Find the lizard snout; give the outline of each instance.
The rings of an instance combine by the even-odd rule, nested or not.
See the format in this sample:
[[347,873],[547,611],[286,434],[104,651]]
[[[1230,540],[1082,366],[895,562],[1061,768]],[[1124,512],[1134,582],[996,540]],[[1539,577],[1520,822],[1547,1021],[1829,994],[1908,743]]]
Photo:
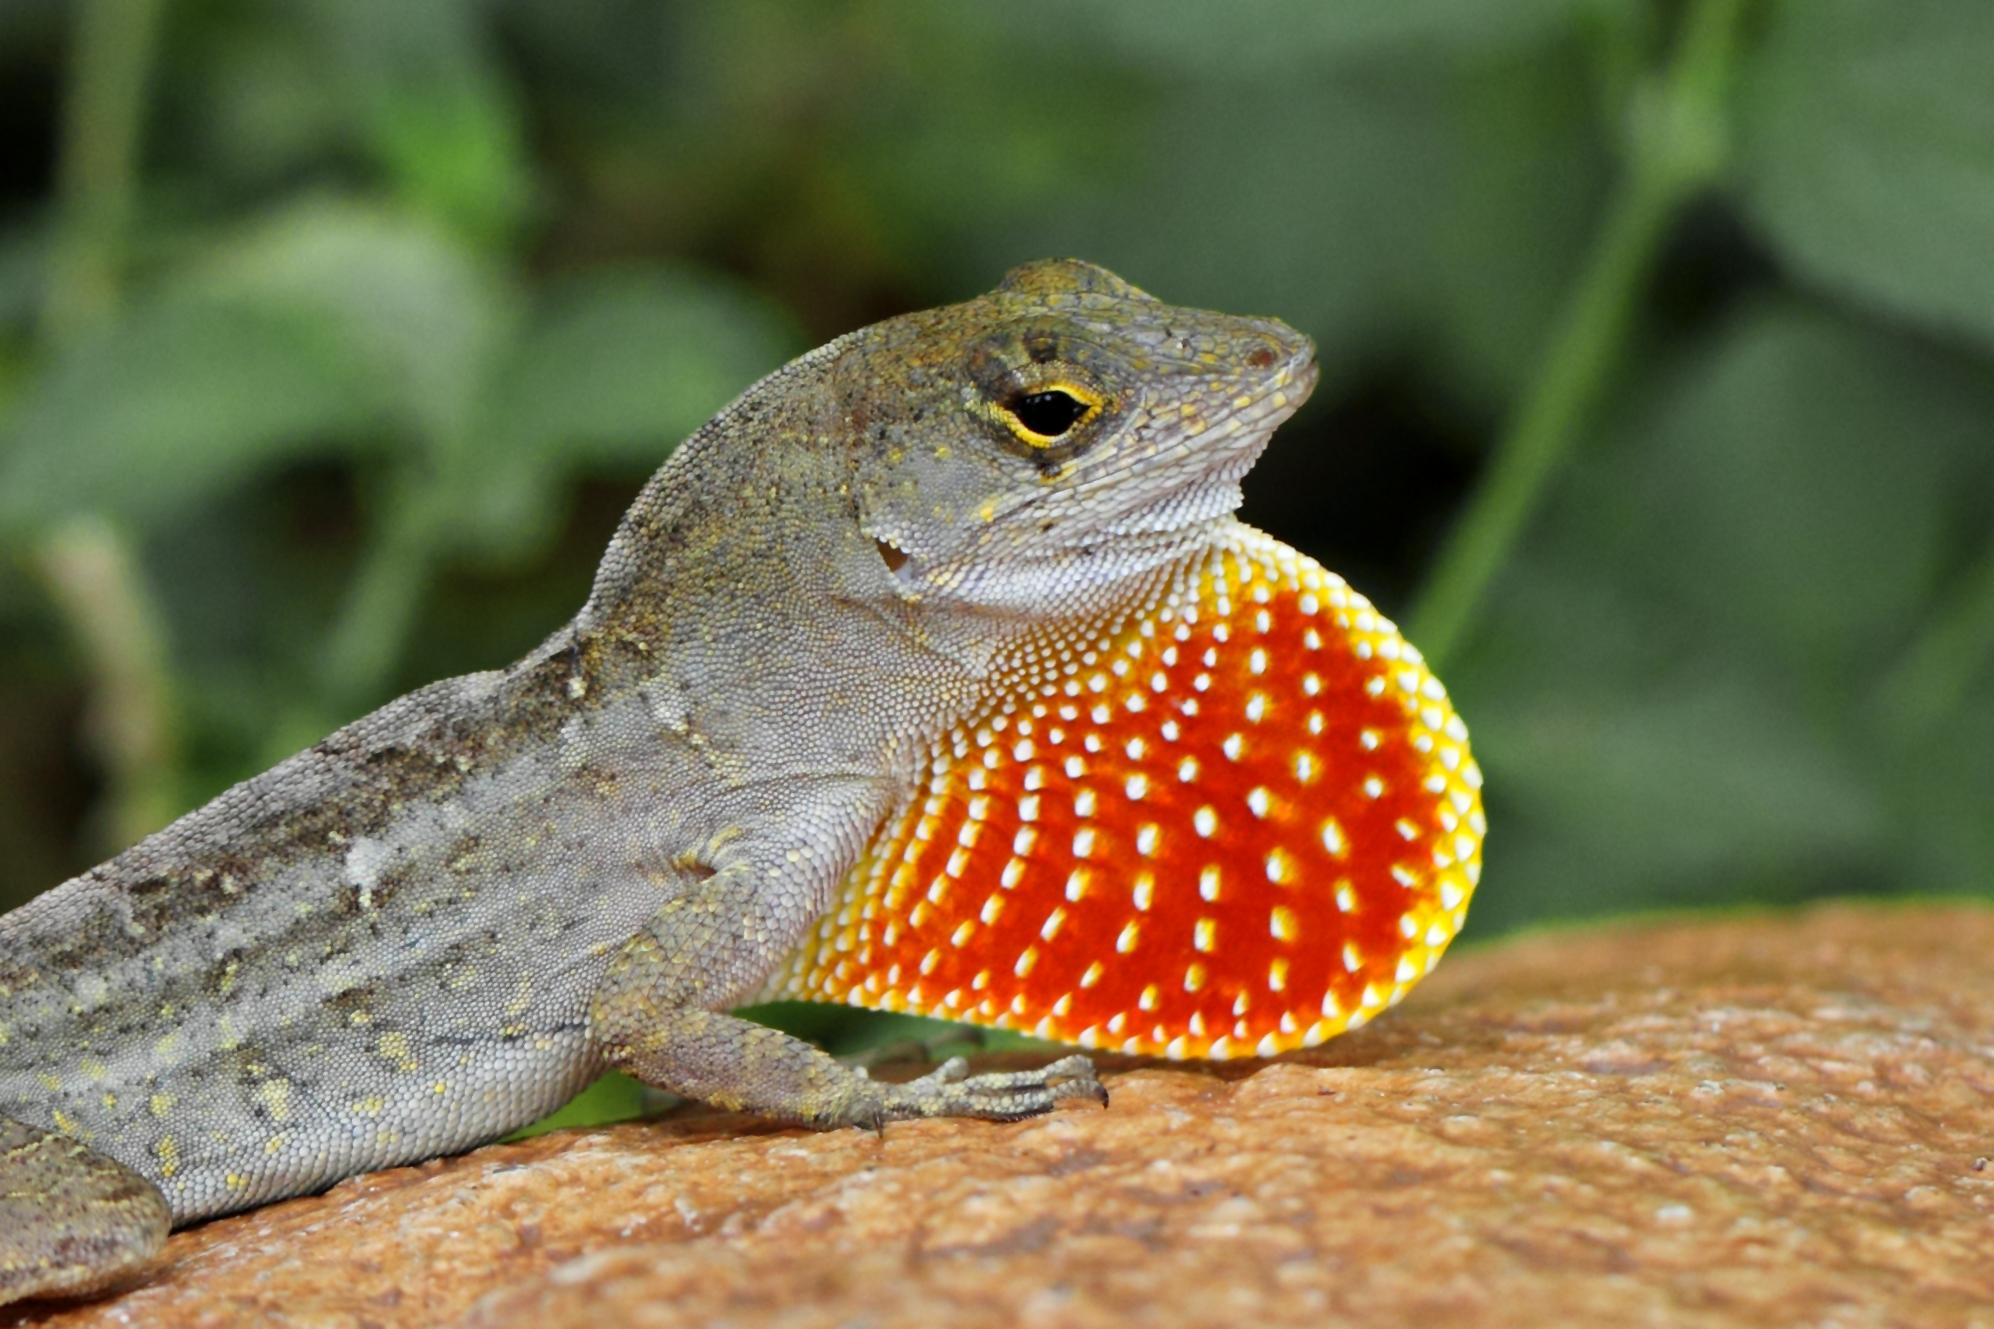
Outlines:
[[1285,388],[1299,383],[1304,393],[1313,386],[1317,376],[1316,349],[1312,339],[1281,321],[1274,319],[1259,319],[1252,322],[1255,338],[1260,344],[1248,351],[1244,358],[1249,368],[1272,371],[1275,387]]

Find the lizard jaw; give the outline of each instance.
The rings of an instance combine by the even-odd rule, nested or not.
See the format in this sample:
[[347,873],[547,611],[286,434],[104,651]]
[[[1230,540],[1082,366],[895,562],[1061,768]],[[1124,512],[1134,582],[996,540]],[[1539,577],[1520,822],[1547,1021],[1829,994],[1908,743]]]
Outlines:
[[1320,377],[1313,344],[1303,339],[1300,347],[1275,374],[1250,407],[1221,417],[1175,446],[1196,468],[1179,484],[1157,495],[1147,496],[1102,529],[1115,538],[1188,533],[1233,515],[1243,501],[1242,482],[1266,449],[1274,433],[1307,401]]

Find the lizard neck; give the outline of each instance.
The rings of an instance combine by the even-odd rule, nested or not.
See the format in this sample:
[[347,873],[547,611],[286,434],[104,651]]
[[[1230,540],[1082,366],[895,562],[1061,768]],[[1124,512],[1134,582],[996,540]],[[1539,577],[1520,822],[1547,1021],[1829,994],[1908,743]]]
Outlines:
[[992,642],[981,678],[983,687],[978,704],[983,708],[1075,676],[1095,663],[1095,658],[1129,623],[1152,615],[1219,551],[1236,545],[1249,529],[1229,515],[1185,529],[1119,544],[1110,552],[1078,552],[1007,576],[1006,592],[981,599],[977,621],[992,628]]

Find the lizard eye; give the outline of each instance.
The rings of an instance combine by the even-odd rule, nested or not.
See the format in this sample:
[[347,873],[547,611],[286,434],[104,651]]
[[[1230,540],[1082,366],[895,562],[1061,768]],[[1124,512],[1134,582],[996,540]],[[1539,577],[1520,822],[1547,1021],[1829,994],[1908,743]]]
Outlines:
[[1056,390],[1029,394],[1023,397],[1014,409],[1014,413],[1022,424],[1034,432],[1049,437],[1056,437],[1065,433],[1088,409],[1085,403],[1065,392]]
[[1102,403],[1099,396],[1079,386],[1062,384],[1024,393],[1001,407],[1005,422],[1020,440],[1035,448],[1049,447],[1098,412]]

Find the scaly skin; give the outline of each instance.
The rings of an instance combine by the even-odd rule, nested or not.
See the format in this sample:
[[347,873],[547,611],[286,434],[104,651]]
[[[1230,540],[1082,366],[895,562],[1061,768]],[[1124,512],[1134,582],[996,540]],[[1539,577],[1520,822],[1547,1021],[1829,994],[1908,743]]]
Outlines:
[[[445,681],[399,699],[0,920],[0,1299],[105,1286],[155,1251],[169,1226],[321,1188],[342,1176],[462,1149],[534,1120],[611,1064],[666,1090],[825,1127],[946,1113],[1008,1120],[1102,1091],[1082,1056],[1022,1074],[968,1077],[957,1063],[904,1087],[879,1084],[800,1041],[725,1013],[765,991],[937,1011],[1092,1043],[1221,1056],[1309,1042],[1397,997],[1458,927],[1481,830],[1451,712],[1406,647],[1407,692],[1367,692],[1359,640],[1398,643],[1388,623],[1328,599],[1326,575],[1232,521],[1239,479],[1314,383],[1313,348],[1284,324],[1168,307],[1096,267],[1056,261],[1018,268],[990,295],[856,331],[765,378],[685,443],[644,489],[613,540],[581,613],[512,668]],[[1241,891],[1185,906],[1200,856],[1161,857],[1148,885],[1031,960],[991,919],[962,933],[958,912],[1026,880],[992,834],[957,865],[932,862],[934,829],[996,778],[1011,816],[1048,777],[992,735],[1050,723],[1094,646],[1153,645],[1193,621],[1205,632],[1274,604],[1287,631],[1304,594],[1321,610],[1334,704],[1371,705],[1364,733],[1388,738],[1391,813],[1347,804],[1356,768],[1323,750],[1339,804],[1294,787],[1213,788],[1293,839],[1340,815],[1358,852],[1349,871],[1296,858],[1289,938],[1338,957],[1337,972],[1247,947],[1195,986],[1181,962],[1218,938],[1269,932],[1269,899]],[[1100,825],[1131,865],[1158,849],[1131,792]],[[1156,690],[1195,739],[1226,747],[1185,678]],[[1160,984],[1224,995],[1239,1012],[1233,1038],[1200,1009],[1141,991]],[[1303,663],[1279,669],[1278,735],[1303,734]],[[1335,947],[1334,901],[1357,891],[1371,924],[1358,953]],[[1123,947],[1113,922],[1160,899],[1170,935]],[[1317,1012],[1305,1022],[1240,994],[1277,974]],[[1027,896],[1038,913],[1078,846],[1033,856]],[[1271,843],[1220,840],[1211,849],[1272,880]],[[1211,698],[1257,708],[1246,655]],[[1429,797],[1408,791],[1439,767],[1438,734],[1454,763]],[[937,922],[949,924],[949,972],[922,987],[938,967]],[[1407,901],[1371,907],[1389,868]],[[1103,721],[1088,741],[1140,739]],[[1109,983],[1081,971],[1126,957]],[[1201,832],[1169,824],[1173,850]]]

